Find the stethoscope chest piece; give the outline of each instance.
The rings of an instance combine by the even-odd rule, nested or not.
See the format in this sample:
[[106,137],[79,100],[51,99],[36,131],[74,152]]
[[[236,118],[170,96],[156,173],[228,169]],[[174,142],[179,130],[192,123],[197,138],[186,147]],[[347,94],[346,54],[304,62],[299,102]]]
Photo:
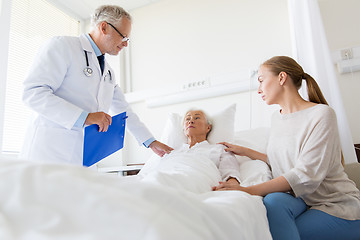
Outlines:
[[86,76],[89,77],[91,76],[93,72],[92,68],[89,67],[89,63],[87,53],[84,49],[84,51],[86,59],[86,65],[87,65],[83,71]]
[[89,77],[92,75],[93,71],[90,67],[86,67],[83,71],[86,76]]

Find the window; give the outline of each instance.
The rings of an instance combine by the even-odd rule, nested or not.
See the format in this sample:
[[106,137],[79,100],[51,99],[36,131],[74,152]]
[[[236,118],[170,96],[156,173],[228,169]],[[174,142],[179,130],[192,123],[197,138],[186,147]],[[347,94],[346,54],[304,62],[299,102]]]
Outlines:
[[31,112],[22,102],[22,94],[23,88],[22,84],[37,52],[41,45],[49,38],[58,35],[78,36],[80,33],[80,22],[66,14],[44,0],[12,0],[8,58],[4,114],[2,145],[1,153],[18,153],[21,149],[25,132],[27,127],[27,121]]

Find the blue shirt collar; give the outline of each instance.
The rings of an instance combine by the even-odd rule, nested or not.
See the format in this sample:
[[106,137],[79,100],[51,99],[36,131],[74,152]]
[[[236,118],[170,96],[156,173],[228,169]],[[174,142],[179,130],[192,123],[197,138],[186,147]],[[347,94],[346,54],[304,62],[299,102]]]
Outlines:
[[98,56],[102,55],[101,51],[100,50],[93,40],[90,36],[88,32],[86,35],[86,36],[90,42],[93,49],[94,49],[96,56]]

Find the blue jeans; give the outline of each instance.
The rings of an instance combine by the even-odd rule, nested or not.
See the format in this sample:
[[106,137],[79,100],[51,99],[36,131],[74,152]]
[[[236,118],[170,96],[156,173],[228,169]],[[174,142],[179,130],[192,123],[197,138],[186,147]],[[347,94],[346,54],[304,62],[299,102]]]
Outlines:
[[296,198],[289,194],[285,193],[272,193],[265,196],[263,201],[267,211],[267,215],[269,223],[270,231],[274,240],[339,240],[360,240],[360,220],[347,220],[336,217],[319,210],[309,209],[305,203],[301,198]]

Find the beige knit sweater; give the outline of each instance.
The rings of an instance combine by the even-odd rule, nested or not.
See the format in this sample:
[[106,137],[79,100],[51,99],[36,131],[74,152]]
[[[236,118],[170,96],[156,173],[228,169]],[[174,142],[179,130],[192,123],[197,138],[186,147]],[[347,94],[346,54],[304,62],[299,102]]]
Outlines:
[[317,105],[294,113],[286,114],[282,114],[278,111],[273,114],[269,142],[267,150],[268,160],[272,168],[273,177],[284,176],[289,183],[296,197],[301,197],[305,202],[309,206],[313,209],[317,209],[337,217],[350,220],[355,220],[360,219],[360,193],[353,182],[347,176],[341,163],[341,149],[335,112],[328,105],[319,104]]

